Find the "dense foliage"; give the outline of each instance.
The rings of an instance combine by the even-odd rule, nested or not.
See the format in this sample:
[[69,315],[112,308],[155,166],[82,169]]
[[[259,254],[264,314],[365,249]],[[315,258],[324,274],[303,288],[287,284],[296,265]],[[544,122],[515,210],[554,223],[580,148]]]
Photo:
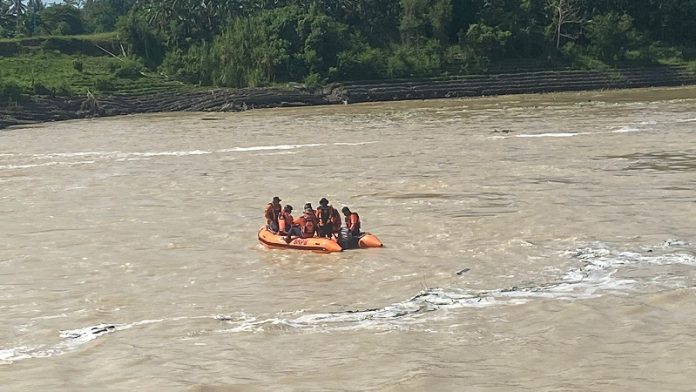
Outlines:
[[0,37],[78,34],[118,30],[125,54],[173,79],[195,84],[239,87],[266,85],[279,82],[303,81],[310,86],[336,80],[412,77],[484,72],[501,68],[500,64],[532,64],[543,67],[561,64],[583,66],[629,61],[690,60],[694,56],[696,44],[696,0],[78,0],[70,0],[58,5],[44,5],[41,0],[0,0]]

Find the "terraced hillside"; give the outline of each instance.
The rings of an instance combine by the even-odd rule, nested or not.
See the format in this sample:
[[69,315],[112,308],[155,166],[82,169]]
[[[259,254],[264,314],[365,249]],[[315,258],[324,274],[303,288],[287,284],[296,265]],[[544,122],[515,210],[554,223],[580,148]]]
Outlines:
[[400,80],[385,82],[353,82],[343,83],[341,97],[349,103],[396,100],[483,96],[492,95],[534,93],[603,89],[612,88],[627,88],[673,86],[696,84],[696,76],[683,66],[657,66],[641,68],[621,68],[608,71],[592,70],[587,71],[577,70],[544,71],[471,76],[414,80]]
[[301,86],[281,88],[233,89],[206,89],[163,84],[138,89],[133,86],[120,93],[88,93],[69,98],[49,95],[35,95],[20,103],[0,107],[0,128],[12,125],[71,119],[93,116],[107,116],[142,113],[188,111],[236,111],[258,108],[400,100],[483,96],[490,95],[534,93],[619,88],[674,86],[696,84],[696,75],[683,66],[655,66],[640,68],[621,68],[610,70],[569,70],[528,72],[407,80],[349,82],[333,84],[318,90],[308,90]]

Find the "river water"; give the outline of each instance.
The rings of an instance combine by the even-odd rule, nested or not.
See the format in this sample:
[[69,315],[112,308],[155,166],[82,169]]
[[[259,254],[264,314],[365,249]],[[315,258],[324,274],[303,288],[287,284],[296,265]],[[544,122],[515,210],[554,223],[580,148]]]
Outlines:
[[[0,378],[2,391],[127,391],[131,390],[206,391],[694,391],[696,373],[696,87],[514,96],[263,110],[240,113],[198,113],[133,116],[54,123],[0,132]],[[361,215],[364,229],[378,235],[387,247],[330,254],[267,250],[256,239],[265,204],[276,194],[297,208],[326,196],[335,207],[349,206]]]

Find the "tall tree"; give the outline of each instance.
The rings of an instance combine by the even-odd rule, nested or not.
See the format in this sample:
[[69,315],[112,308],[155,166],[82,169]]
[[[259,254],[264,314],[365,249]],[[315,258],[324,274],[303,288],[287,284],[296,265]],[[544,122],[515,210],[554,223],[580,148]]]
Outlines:
[[452,19],[452,13],[453,9],[451,0],[434,0],[431,5],[430,10],[428,14],[432,28],[432,35],[444,44],[448,44],[448,32]]
[[41,28],[45,34],[68,35],[80,34],[84,33],[84,26],[82,18],[82,10],[65,4],[58,4],[45,8],[40,14],[42,23],[41,24]]
[[407,44],[413,44],[417,42],[419,38],[423,36],[424,30],[427,25],[426,12],[428,4],[428,0],[401,0],[401,18],[399,28],[402,35],[402,41]]
[[24,5],[22,0],[13,0],[12,5],[10,8],[10,13],[14,15],[16,19],[16,32],[19,32],[22,20],[22,16],[26,14],[26,6]]
[[84,0],[63,0],[63,4],[72,7],[77,8],[81,8],[84,6],[85,2]]
[[37,14],[45,8],[44,3],[40,0],[28,0],[27,5],[27,14],[30,15],[30,25],[28,28],[32,35],[36,33],[37,30],[38,20]]
[[606,14],[594,15],[592,19],[587,25],[587,36],[590,42],[589,49],[592,52],[598,57],[604,60],[618,60],[623,59],[626,52],[638,41],[639,37],[633,26],[633,19],[627,14],[620,15],[614,12],[610,12]]
[[584,20],[582,15],[581,0],[547,0],[547,8],[553,13],[551,18],[555,33],[555,46],[558,50],[560,46],[561,37],[576,39],[577,35],[564,31],[565,26],[572,25],[580,25]]
[[84,13],[84,18],[90,28],[97,32],[113,31],[120,17],[124,17],[134,6],[137,0],[90,0],[85,2],[83,9]]
[[0,38],[4,38],[5,36],[9,35],[12,28],[13,16],[10,11],[11,3],[8,1],[0,0]]

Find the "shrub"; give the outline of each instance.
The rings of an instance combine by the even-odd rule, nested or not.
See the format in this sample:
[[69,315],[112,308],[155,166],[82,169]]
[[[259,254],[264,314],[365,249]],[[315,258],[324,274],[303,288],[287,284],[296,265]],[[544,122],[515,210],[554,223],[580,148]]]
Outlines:
[[108,76],[106,77],[99,77],[95,79],[94,84],[94,88],[99,91],[106,92],[110,92],[116,90],[116,79],[112,76]]
[[127,60],[122,62],[113,73],[114,76],[118,78],[137,78],[141,77],[144,70],[144,66],[136,61],[132,60]]
[[[18,54],[20,51],[20,46],[17,42],[11,41],[0,41],[0,56],[12,56]],[[0,36],[1,39],[3,37],[1,36]]]
[[75,93],[71,86],[63,83],[53,88],[53,95],[57,96],[70,97],[75,95]]
[[10,80],[6,80],[4,81],[0,81],[0,103],[6,103],[19,101],[24,90],[16,81]]
[[73,59],[72,62],[73,69],[74,69],[78,72],[82,73],[83,71],[83,61],[80,59]]
[[73,38],[61,37],[50,37],[43,42],[42,47],[45,51],[56,51],[61,53],[68,54],[84,53],[84,47],[88,45],[82,40],[77,39]]
[[315,89],[321,87],[321,86],[324,82],[324,81],[319,73],[313,72],[308,75],[304,78],[304,82],[305,86],[309,89]]
[[392,52],[388,57],[386,61],[386,70],[387,76],[393,78],[419,76],[428,76],[438,74],[442,71],[442,50],[438,41],[434,40],[430,40],[423,44],[417,46],[405,45],[397,45],[392,48]]
[[659,42],[653,42],[647,49],[648,55],[651,60],[666,60],[677,61],[682,58],[682,52],[676,48],[665,45]]
[[160,65],[165,57],[166,51],[165,46],[153,27],[149,25],[146,21],[140,18],[135,13],[130,13],[128,16],[119,20],[119,36],[123,37],[128,43],[129,53],[132,53],[143,59],[145,66],[153,70]]
[[387,60],[384,54],[380,49],[369,47],[363,47],[363,48],[347,50],[339,54],[336,67],[330,70],[329,77],[333,80],[364,79],[376,79],[386,77]]
[[50,88],[42,82],[40,81],[35,81],[32,85],[32,90],[33,94],[40,95],[53,95],[53,92],[51,88]]
[[504,30],[481,23],[482,24],[474,24],[470,25],[466,33],[461,32],[459,38],[460,44],[474,51],[477,56],[486,57],[491,57],[497,55],[503,54],[508,41],[512,35],[511,31]]
[[209,46],[204,43],[200,45],[194,45],[186,52],[180,49],[178,49],[168,52],[160,68],[164,73],[177,80],[194,84],[207,85],[212,85],[212,74],[213,70],[217,65],[210,53]]
[[107,70],[111,73],[115,73],[121,66],[121,61],[115,58],[110,58],[106,65]]
[[626,51],[635,46],[640,39],[640,36],[634,28],[632,17],[626,14],[622,15],[612,12],[606,14],[594,16],[587,26],[587,35],[590,41],[589,50],[594,55],[603,60],[620,60],[625,58]]
[[485,73],[488,71],[490,64],[490,59],[486,56],[478,53],[470,48],[457,45],[449,47],[445,52],[444,59],[444,67],[449,73],[456,74],[478,74]]
[[687,63],[686,68],[687,70],[693,74],[696,74],[696,61],[691,61]]
[[[266,25],[260,17],[237,18],[232,25],[216,38],[211,49],[211,55],[218,60],[213,73],[213,81],[216,85],[234,87],[260,86],[269,84],[275,80],[276,71],[281,64],[286,63],[290,56],[288,52],[289,43],[278,35],[270,25]],[[307,57],[307,53],[297,56]]]
[[610,66],[604,62],[600,60],[587,55],[578,55],[572,63],[573,68],[589,70],[602,70],[606,71],[611,70]]

